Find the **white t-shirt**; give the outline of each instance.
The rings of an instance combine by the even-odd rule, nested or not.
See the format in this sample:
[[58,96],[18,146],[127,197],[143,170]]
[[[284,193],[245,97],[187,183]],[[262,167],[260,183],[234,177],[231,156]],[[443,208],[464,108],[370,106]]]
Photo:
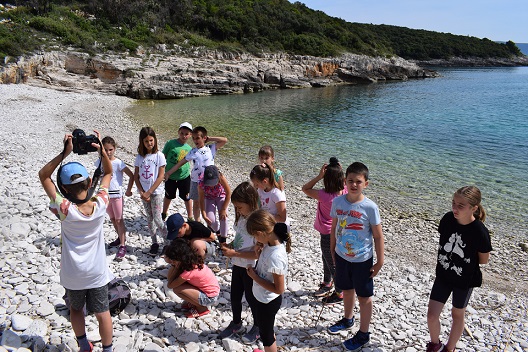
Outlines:
[[84,215],[78,210],[77,206],[57,193],[54,201],[50,201],[50,210],[61,219],[61,240],[62,244],[61,257],[60,281],[61,285],[70,290],[78,290],[102,287],[114,278],[107,264],[103,226],[106,214],[106,208],[109,200],[106,188],[100,188],[94,200],[94,206],[93,213],[89,216]]
[[267,211],[273,215],[277,215],[277,208],[276,203],[286,201],[285,193],[278,188],[274,187],[269,191],[267,192],[258,188],[258,192],[260,200],[261,208]]
[[[272,246],[266,245],[263,248],[257,263],[256,271],[259,276],[260,277],[270,282],[273,282],[273,274],[284,275],[284,280],[288,270],[288,260],[286,250],[284,244]],[[253,293],[255,297],[259,302],[268,303],[280,295],[269,291],[268,291],[254,281],[253,284]]]
[[184,158],[188,161],[193,161],[193,165],[191,169],[191,182],[198,182],[203,178],[203,174],[206,167],[210,165],[214,165],[214,157],[216,154],[216,144],[212,143],[201,148],[193,148]]
[[[234,239],[232,243],[235,250],[239,252],[254,252],[254,246],[256,242],[254,237],[248,234],[246,226],[247,219],[241,216],[238,221],[233,227],[235,231],[235,235]],[[249,264],[253,267],[255,266],[256,260],[237,257],[232,257],[232,264],[240,267],[247,268]]]
[[[164,154],[159,151],[155,154],[148,154],[143,157],[140,154],[136,155],[134,166],[139,168],[139,179],[144,191],[148,191],[152,186],[155,182],[159,174],[159,168],[166,165],[166,160]],[[164,182],[161,182],[160,184],[152,194],[164,194]]]
[[[109,194],[110,198],[120,198],[123,196],[122,192],[123,174],[123,170],[126,166],[125,162],[117,158],[111,161],[113,171],[112,176],[109,187]],[[100,160],[97,160],[94,162],[94,166],[97,167],[99,166]],[[101,168],[104,173],[104,168],[101,166]]]

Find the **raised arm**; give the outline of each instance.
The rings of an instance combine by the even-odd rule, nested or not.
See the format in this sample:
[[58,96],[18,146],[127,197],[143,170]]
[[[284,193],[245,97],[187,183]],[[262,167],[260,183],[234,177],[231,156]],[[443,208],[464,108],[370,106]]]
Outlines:
[[72,134],[66,134],[63,141],[64,143],[64,156],[61,152],[45,165],[41,168],[38,174],[41,183],[46,193],[50,199],[55,200],[57,189],[51,178],[54,171],[60,164],[64,157],[65,158],[71,153],[73,149],[72,138]]
[[228,141],[228,139],[224,137],[218,137],[208,136],[206,142],[212,142],[216,143],[216,149],[219,149],[223,147]]
[[326,171],[327,164],[324,164],[321,168],[319,174],[302,186],[302,190],[305,194],[311,198],[318,200],[319,198],[319,190],[314,190],[313,188],[318,182],[324,178],[324,175]]

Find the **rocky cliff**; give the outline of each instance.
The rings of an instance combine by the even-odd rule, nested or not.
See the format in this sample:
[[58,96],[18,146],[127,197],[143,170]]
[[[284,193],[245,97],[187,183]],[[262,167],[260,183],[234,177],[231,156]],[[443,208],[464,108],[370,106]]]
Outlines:
[[20,59],[15,63],[6,65],[0,68],[0,82],[5,83],[21,83],[28,82],[32,84],[47,85],[61,89],[89,89],[110,92],[138,99],[169,99],[207,95],[245,93],[271,89],[317,87],[342,84],[370,83],[389,80],[406,80],[410,78],[424,78],[437,76],[436,72],[422,68],[415,64],[399,58],[374,58],[361,55],[348,54],[335,58],[322,58],[281,54],[270,54],[259,57],[248,54],[237,54],[198,49],[191,52],[177,53],[157,50],[155,54],[140,51],[133,56],[123,55],[100,55],[92,56],[77,52],[49,52]]

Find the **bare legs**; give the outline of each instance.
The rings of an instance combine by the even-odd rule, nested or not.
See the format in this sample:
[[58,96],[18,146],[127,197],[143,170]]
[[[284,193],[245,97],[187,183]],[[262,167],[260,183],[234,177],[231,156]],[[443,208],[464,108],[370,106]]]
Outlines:
[[[431,342],[436,343],[440,342],[440,333],[441,329],[440,322],[440,315],[445,304],[430,299],[427,316],[427,319]],[[452,316],[452,324],[448,340],[445,347],[450,351],[453,351],[464,330],[464,319],[466,308],[457,308],[453,307],[451,312]]]

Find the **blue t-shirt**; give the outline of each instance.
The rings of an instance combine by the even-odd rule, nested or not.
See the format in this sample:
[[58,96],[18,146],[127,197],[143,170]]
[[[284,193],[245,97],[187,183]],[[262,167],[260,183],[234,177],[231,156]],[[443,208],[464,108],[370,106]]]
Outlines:
[[337,224],[335,232],[336,242],[335,252],[344,259],[350,262],[363,262],[373,257],[373,248],[374,244],[371,226],[380,224],[381,220],[378,207],[373,201],[366,197],[362,201],[355,203],[350,203],[347,199],[346,194],[335,198],[332,203],[331,214],[331,218],[337,218]]

